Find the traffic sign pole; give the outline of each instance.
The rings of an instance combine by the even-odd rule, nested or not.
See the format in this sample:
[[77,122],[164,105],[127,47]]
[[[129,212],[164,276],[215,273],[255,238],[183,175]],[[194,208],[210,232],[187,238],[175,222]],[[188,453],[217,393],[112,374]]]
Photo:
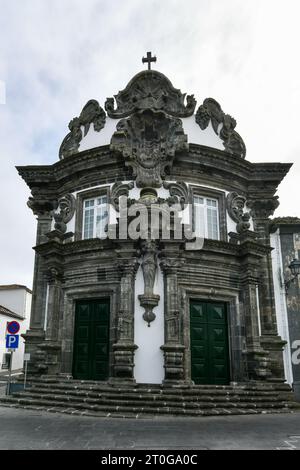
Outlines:
[[9,374],[7,386],[7,395],[11,394],[10,393],[11,383],[12,365],[13,359],[13,354],[14,350],[11,350],[10,362],[9,369]]

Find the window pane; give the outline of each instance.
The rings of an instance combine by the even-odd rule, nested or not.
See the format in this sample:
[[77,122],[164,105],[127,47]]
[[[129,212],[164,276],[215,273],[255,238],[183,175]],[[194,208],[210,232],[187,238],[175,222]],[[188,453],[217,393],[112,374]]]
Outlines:
[[85,208],[93,207],[94,205],[94,200],[86,200],[84,204],[85,206]]
[[207,206],[213,207],[217,207],[217,201],[212,199],[207,199]]
[[199,196],[195,196],[194,199],[194,204],[204,204],[204,200],[203,198]]
[[94,218],[94,210],[93,208],[91,209],[85,209],[84,214],[84,229],[83,238],[85,239],[89,238],[93,238],[93,234]]
[[97,205],[99,205],[106,204],[107,202],[107,198],[106,196],[102,196],[102,197],[97,198]]
[[218,214],[216,210],[208,207],[207,210],[207,234],[208,238],[215,239],[219,239],[218,228]]
[[107,237],[106,236],[106,231],[108,220],[108,208],[106,202],[107,197],[101,197],[103,198],[98,198],[98,202],[99,200],[103,201],[101,205],[98,205],[97,209],[96,224],[96,237],[103,238]]
[[[200,203],[201,204],[197,204],[195,200],[194,203],[194,228],[196,236],[200,237],[204,237],[205,235],[205,220],[204,213],[205,215],[204,209],[204,205]],[[203,202],[203,198],[199,198],[197,199],[202,199]]]
[[218,212],[218,200],[210,198],[206,198],[202,196],[194,196],[194,228],[196,236],[201,237],[212,239],[219,239]]

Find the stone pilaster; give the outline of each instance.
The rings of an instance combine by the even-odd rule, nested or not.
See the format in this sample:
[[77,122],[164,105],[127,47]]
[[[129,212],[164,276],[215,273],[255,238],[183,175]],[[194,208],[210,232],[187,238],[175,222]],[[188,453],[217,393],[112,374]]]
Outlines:
[[254,198],[248,200],[247,204],[251,209],[251,216],[253,217],[254,229],[258,236],[257,240],[262,244],[269,248],[268,252],[261,260],[259,267],[259,280],[258,287],[260,308],[261,328],[261,335],[260,342],[264,349],[269,352],[269,365],[271,372],[270,380],[279,382],[284,381],[284,370],[282,350],[285,343],[278,335],[276,316],[276,312],[274,290],[269,230],[270,222],[270,218],[279,204],[278,197],[274,197],[262,198],[258,199]]
[[[42,256],[37,253],[35,255],[34,270],[31,315],[29,330],[23,336],[25,340],[25,348],[27,353],[30,353],[31,359],[28,364],[28,374],[44,373],[45,367],[43,361],[44,355],[39,346],[44,338],[44,330],[47,290],[47,280],[45,276],[46,266]],[[57,201],[37,195],[29,198],[28,205],[37,217],[37,226],[36,247],[48,241],[46,235],[51,229],[52,215],[52,211],[56,209],[57,205]]]
[[178,288],[178,270],[183,263],[176,255],[176,253],[172,253],[174,257],[165,256],[168,254],[165,252],[161,261],[160,266],[164,275],[164,309],[165,331],[165,343],[161,347],[164,353],[165,383],[173,383],[184,380],[184,352],[185,348],[183,342],[182,321],[179,308],[180,302]]
[[246,352],[246,360],[249,380],[265,380],[270,374],[268,367],[268,355],[265,350],[261,347],[259,334],[257,301],[256,296],[256,283],[254,278],[248,273],[242,277],[240,300],[243,306],[245,322]]
[[135,278],[139,264],[134,252],[124,251],[120,250],[120,256],[116,268],[121,271],[119,306],[117,318],[117,342],[113,345],[114,363],[114,380],[129,381],[134,382],[134,351],[138,348],[134,343],[134,311],[135,289]]
[[48,285],[47,312],[45,336],[45,339],[40,346],[41,350],[45,352],[45,364],[47,368],[47,374],[51,375],[59,373],[60,363],[59,355],[61,347],[59,340],[58,342],[59,320],[61,293],[62,271],[60,266],[54,265],[48,268],[47,275]]

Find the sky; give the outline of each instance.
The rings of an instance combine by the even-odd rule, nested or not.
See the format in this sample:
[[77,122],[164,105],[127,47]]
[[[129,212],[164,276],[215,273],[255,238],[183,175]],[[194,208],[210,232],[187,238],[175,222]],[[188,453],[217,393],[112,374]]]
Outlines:
[[82,108],[89,99],[97,99],[102,107],[106,98],[124,88],[133,75],[144,69],[141,59],[149,50],[158,57],[154,68],[166,75],[176,88],[195,96],[199,106],[206,97],[213,97],[220,103],[223,109],[237,120],[237,131],[246,143],[248,160],[255,162],[294,162],[293,167],[279,188],[280,205],[274,216],[300,216],[299,197],[300,169],[300,62],[299,57],[300,35],[300,0],[143,0],[0,0],[0,267],[0,284],[17,283],[32,287],[36,219],[25,203],[30,195],[25,183],[16,172],[15,165],[51,164],[57,161],[60,143],[67,133],[70,119],[79,115]]

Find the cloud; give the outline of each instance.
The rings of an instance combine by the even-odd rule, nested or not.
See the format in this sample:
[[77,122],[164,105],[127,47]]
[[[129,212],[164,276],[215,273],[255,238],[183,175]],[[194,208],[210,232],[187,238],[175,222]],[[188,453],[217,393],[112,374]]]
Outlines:
[[1,228],[0,235],[0,283],[15,282],[31,285],[35,223],[33,215],[26,206],[28,192],[24,183],[17,174],[14,165],[47,164],[57,161],[59,145],[66,134],[69,120],[78,114],[88,99],[95,98],[103,105],[106,97],[111,96],[124,87],[132,76],[143,68],[141,58],[150,49],[158,56],[156,68],[167,75],[175,86],[189,93],[194,93],[199,103],[208,96],[216,97],[225,111],[237,118],[237,130],[243,136],[248,149],[247,158],[252,161],[295,161],[294,166],[279,190],[281,205],[276,215],[299,215],[297,185],[300,175],[299,153],[300,137],[298,120],[300,71],[298,57],[299,33],[298,22],[300,6],[297,0],[291,0],[283,5],[281,1],[239,0],[185,0],[142,1],[138,0],[84,0],[25,0],[0,0],[1,15],[0,20],[1,35],[0,78],[6,84],[6,105],[0,105],[0,148],[1,170],[0,201]]

